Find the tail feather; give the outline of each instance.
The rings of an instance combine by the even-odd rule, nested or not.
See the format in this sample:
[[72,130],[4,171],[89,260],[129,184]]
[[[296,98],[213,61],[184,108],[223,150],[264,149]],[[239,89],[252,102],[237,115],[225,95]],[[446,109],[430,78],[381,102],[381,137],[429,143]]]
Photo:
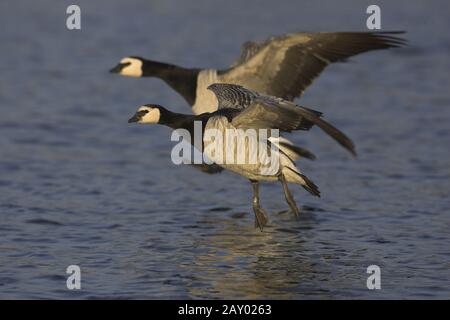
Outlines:
[[313,195],[319,197],[320,197],[320,192],[318,187],[308,178],[304,175],[290,167],[286,166],[287,167],[283,167],[282,172],[288,182],[300,184],[301,186]]
[[304,188],[313,195],[319,197],[320,197],[320,192],[317,185],[316,185],[308,178],[305,175],[301,174],[300,175],[303,179],[305,182],[306,183],[302,185],[303,187]]

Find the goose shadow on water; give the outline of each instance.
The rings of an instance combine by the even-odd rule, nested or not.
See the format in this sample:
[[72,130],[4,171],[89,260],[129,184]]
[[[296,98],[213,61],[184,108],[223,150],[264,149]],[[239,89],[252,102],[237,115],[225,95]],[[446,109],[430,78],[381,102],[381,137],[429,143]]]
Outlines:
[[[314,211],[322,209],[303,206],[301,217],[295,220],[292,213],[285,210],[271,213],[271,223],[261,231],[249,223],[254,215],[246,212],[232,212],[225,216],[215,215],[206,215],[202,217],[200,223],[220,225],[214,232],[197,236],[194,242],[197,246],[207,248],[203,252],[196,256],[192,265],[182,267],[190,269],[190,273],[195,274],[195,281],[191,282],[187,289],[192,298],[255,299],[269,298],[286,299],[299,298],[302,291],[310,295],[314,292],[327,295],[327,290],[321,288],[320,281],[327,281],[328,272],[325,265],[310,255],[305,249],[305,242],[318,223]],[[216,213],[228,211],[228,208],[217,208],[208,210]]]

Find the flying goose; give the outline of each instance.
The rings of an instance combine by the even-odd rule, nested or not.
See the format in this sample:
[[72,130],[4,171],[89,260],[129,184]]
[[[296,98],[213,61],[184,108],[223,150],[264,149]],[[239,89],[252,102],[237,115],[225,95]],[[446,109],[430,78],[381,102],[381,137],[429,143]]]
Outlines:
[[[286,201],[296,217],[299,215],[299,210],[288,188],[287,183],[299,184],[314,196],[321,196],[318,187],[310,180],[295,166],[294,162],[298,157],[296,149],[287,144],[283,144],[283,138],[274,140],[272,135],[263,136],[259,133],[252,135],[242,135],[243,130],[263,130],[278,129],[282,132],[289,132],[295,130],[308,130],[315,124],[354,154],[354,146],[351,140],[340,131],[321,118],[322,113],[305,107],[299,106],[289,101],[271,96],[266,96],[238,85],[228,84],[214,84],[207,87],[218,99],[218,111],[196,115],[190,115],[171,112],[162,106],[154,104],[147,104],[140,107],[137,111],[128,121],[129,123],[156,124],[161,124],[174,129],[185,129],[194,137],[194,121],[200,121],[202,125],[202,146],[204,154],[210,159],[222,167],[239,174],[251,182],[253,190],[253,209],[255,216],[255,226],[262,230],[268,220],[267,214],[261,207],[259,201],[259,182],[268,181],[279,181],[282,185]],[[227,144],[219,145],[218,140],[207,137],[210,131],[218,132],[224,135],[228,134],[227,129],[238,137],[238,143],[231,148]],[[230,152],[247,155],[247,160],[242,162],[234,161],[229,162],[223,161],[223,157],[227,157]],[[266,150],[265,154],[256,156],[254,150]],[[254,162],[247,161],[253,156]],[[223,150],[222,159],[218,156]],[[269,153],[276,158],[269,157]],[[272,167],[273,162],[278,165]]]
[[110,72],[133,77],[157,77],[164,81],[182,96],[191,105],[194,114],[200,114],[217,110],[218,102],[213,93],[207,90],[208,86],[214,83],[227,83],[241,85],[249,89],[265,94],[279,97],[291,101],[300,96],[304,91],[323,70],[331,63],[345,60],[350,57],[368,51],[398,47],[407,43],[404,39],[394,36],[403,32],[329,32],[309,33],[297,32],[273,37],[261,42],[247,42],[242,45],[240,57],[228,69],[212,69],[186,68],[133,56],[123,58]]

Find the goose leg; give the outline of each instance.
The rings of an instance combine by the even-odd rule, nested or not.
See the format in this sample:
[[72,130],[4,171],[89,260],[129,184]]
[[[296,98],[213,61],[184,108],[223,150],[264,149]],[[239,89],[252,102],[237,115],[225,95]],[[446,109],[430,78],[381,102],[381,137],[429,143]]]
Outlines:
[[259,227],[262,232],[264,226],[267,224],[268,220],[267,214],[265,212],[260,206],[259,201],[259,183],[258,181],[250,180],[252,184],[253,190],[253,209],[255,216],[255,227]]
[[296,218],[298,218],[300,212],[297,206],[293,197],[288,188],[287,182],[283,174],[281,173],[278,178],[281,183],[282,184],[285,197],[285,198],[287,202],[294,214]]

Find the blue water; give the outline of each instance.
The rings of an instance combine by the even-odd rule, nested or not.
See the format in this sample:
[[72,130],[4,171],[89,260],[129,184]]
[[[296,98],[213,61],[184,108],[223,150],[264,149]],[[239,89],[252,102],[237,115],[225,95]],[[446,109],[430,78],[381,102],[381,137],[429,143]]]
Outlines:
[[[228,172],[210,177],[187,166],[174,166],[170,160],[170,130],[163,127],[128,125],[127,120],[142,103],[158,103],[178,112],[190,112],[184,100],[159,80],[123,78],[106,72],[125,55],[137,55],[187,66],[226,67],[237,57],[242,41],[295,31],[365,30],[366,8],[371,1],[226,1],[76,1],[82,9],[82,31],[68,31],[65,27],[67,1],[1,1],[0,6],[0,230],[0,298],[127,298],[131,299],[178,298],[278,298],[295,299],[356,298],[379,299],[404,298],[449,299],[450,269],[450,203],[448,199],[450,187],[450,71],[449,4],[445,1],[381,1],[383,30],[408,30],[409,48],[368,54],[328,68],[299,101],[324,112],[327,118],[354,139],[359,155],[355,160],[319,130],[291,135],[293,140],[318,154],[316,162],[300,161],[298,165],[322,190],[322,198],[316,199],[295,186],[291,188],[303,214],[297,222],[289,213],[279,184],[264,185],[261,192],[262,205],[270,214],[271,224],[262,232],[254,228],[251,207],[251,186],[245,179]],[[373,264],[381,266],[381,290],[366,289],[366,267]],[[75,264],[81,266],[81,290],[66,289],[66,267]]]

